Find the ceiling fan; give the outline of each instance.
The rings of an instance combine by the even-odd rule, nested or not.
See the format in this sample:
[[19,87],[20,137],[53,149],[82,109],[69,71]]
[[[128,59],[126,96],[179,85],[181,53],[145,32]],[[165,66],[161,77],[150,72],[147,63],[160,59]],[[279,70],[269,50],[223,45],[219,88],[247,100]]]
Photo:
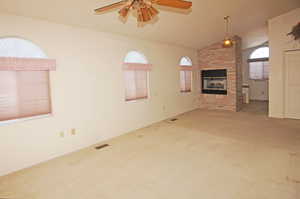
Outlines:
[[192,2],[187,1],[183,0],[123,0],[116,3],[96,9],[95,8],[95,13],[96,13],[100,14],[114,9],[120,8],[119,13],[122,18],[127,18],[128,15],[130,10],[132,10],[136,12],[137,16],[137,21],[140,22],[147,22],[149,21],[159,14],[159,11],[155,8],[152,6],[156,4],[161,6],[165,6],[173,8],[184,9],[190,9],[192,6]]

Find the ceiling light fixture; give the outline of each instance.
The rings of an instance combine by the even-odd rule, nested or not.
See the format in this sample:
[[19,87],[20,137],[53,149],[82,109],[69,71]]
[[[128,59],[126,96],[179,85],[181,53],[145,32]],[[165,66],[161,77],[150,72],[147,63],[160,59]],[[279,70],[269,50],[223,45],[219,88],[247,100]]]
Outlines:
[[233,41],[230,37],[229,32],[229,24],[230,16],[226,16],[224,17],[226,28],[226,34],[225,38],[223,42],[223,47],[225,48],[229,48],[233,46]]
[[100,14],[106,13],[107,11],[111,11],[116,9],[120,9],[119,12],[121,18],[126,20],[129,15],[130,11],[134,11],[135,16],[137,16],[137,21],[140,23],[146,23],[150,21],[154,18],[159,14],[159,11],[155,7],[156,5],[161,6],[174,8],[184,10],[190,10],[192,6],[192,2],[183,0],[121,0],[121,1],[96,9],[95,8],[95,13]]

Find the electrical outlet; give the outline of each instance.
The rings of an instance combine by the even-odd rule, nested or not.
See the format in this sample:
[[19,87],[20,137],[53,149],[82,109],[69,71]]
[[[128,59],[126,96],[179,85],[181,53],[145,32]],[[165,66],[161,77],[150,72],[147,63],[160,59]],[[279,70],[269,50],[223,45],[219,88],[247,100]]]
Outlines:
[[62,139],[64,136],[64,132],[62,130],[59,134]]
[[71,130],[71,134],[74,135],[76,134],[76,129],[74,128],[72,129]]

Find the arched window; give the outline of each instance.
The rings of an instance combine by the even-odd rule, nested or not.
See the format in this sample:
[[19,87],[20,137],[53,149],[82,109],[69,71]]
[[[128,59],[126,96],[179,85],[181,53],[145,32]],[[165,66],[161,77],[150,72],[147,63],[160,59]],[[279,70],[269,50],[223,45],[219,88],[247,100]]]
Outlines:
[[193,66],[192,61],[189,57],[185,56],[181,58],[180,61],[180,66],[192,66],[192,64]]
[[151,66],[148,62],[147,58],[141,53],[136,51],[130,51],[126,56],[124,60],[124,65],[123,70],[124,68],[125,86],[125,99],[126,101],[130,101],[149,98],[148,97],[148,76],[150,69],[151,71]]
[[249,65],[249,79],[256,80],[267,80],[269,77],[269,47],[260,47],[256,49],[250,54],[248,61]]
[[265,58],[269,58],[269,47],[261,47],[259,48],[258,48],[251,53],[250,58],[251,59],[258,59]]
[[51,112],[50,94],[49,83],[49,71],[55,69],[55,60],[46,59],[47,57],[45,53],[37,46],[31,42],[23,39],[11,37],[0,38],[0,124],[18,120],[18,119],[31,117],[41,115],[50,114]]
[[186,56],[182,57],[180,60],[179,66],[180,64],[180,91],[183,92],[191,92],[192,88],[192,66],[193,66],[192,62],[190,58]]
[[126,56],[124,60],[125,63],[135,63],[148,64],[148,60],[147,59],[142,53],[135,51],[130,51]]
[[37,46],[31,42],[23,39],[11,37],[6,37],[8,38],[0,38],[0,56],[3,57],[8,57],[27,58],[47,58],[46,54]]

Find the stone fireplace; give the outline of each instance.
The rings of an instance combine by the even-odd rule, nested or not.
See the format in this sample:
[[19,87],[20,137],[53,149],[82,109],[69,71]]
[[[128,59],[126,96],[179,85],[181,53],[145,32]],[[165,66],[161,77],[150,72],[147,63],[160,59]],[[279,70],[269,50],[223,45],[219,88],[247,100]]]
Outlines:
[[241,39],[237,36],[232,37],[235,42],[233,48],[223,48],[221,41],[198,51],[198,60],[201,77],[200,78],[201,88],[200,99],[200,108],[213,109],[219,109],[224,110],[237,111],[241,109],[242,103],[242,66]]

